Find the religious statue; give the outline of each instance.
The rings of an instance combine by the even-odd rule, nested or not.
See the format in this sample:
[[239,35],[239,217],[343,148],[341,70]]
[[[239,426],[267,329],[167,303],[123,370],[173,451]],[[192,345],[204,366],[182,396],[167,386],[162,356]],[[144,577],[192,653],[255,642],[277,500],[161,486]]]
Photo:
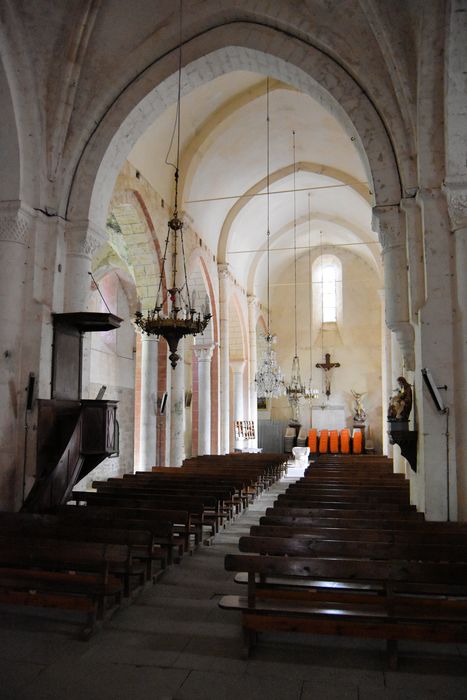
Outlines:
[[390,398],[387,417],[389,422],[399,422],[408,421],[412,406],[412,389],[404,377],[400,376],[397,380],[399,385],[398,391],[392,396]]
[[363,406],[361,399],[367,393],[365,392],[361,393],[351,390],[351,392],[355,399],[354,407],[353,420],[354,423],[361,423],[361,424],[365,423],[366,417],[366,412]]

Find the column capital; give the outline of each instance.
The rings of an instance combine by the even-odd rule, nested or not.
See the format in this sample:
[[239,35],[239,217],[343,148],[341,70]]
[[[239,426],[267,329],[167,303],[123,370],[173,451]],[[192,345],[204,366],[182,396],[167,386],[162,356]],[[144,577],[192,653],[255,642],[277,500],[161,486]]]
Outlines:
[[218,263],[217,266],[218,274],[220,279],[224,279],[225,280],[230,278],[230,267],[228,263]]
[[17,243],[23,246],[27,244],[35,215],[35,211],[18,200],[7,200],[0,203],[0,241]]
[[390,205],[388,206],[377,206],[372,209],[372,229],[377,233],[384,253],[390,249],[404,244],[400,221],[400,205]]
[[243,372],[246,363],[244,359],[231,359],[229,362],[230,366],[232,369],[234,373],[238,373],[239,374]]
[[105,233],[88,220],[68,221],[65,227],[65,239],[67,243],[67,250],[68,254],[85,257],[91,259],[99,248],[105,243],[107,239]]
[[214,344],[207,344],[203,345],[194,345],[193,350],[198,361],[199,362],[210,362],[212,358],[213,353],[215,346]]
[[463,180],[455,180],[447,178],[443,184],[443,190],[447,199],[448,209],[451,225],[454,231],[467,227],[467,181]]
[[400,204],[400,209],[406,213],[410,213],[420,208],[420,204],[416,196],[413,197],[406,197],[401,199]]
[[136,327],[135,332],[139,333],[141,336],[141,341],[146,343],[151,342],[159,343],[160,337],[160,336],[153,335],[149,335],[141,330],[140,328]]
[[248,293],[247,296],[247,303],[249,307],[253,307],[256,308],[257,300],[257,299],[256,295],[252,293]]

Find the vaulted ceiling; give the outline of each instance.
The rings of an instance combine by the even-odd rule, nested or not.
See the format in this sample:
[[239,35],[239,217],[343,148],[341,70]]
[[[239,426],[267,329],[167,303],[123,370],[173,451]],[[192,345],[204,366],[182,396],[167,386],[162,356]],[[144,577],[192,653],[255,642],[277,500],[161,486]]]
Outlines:
[[[248,291],[265,299],[267,210],[266,182],[267,172],[267,85],[265,77],[253,72],[235,71],[220,76],[189,92],[181,101],[181,208],[189,218],[192,226],[221,262],[228,262],[236,279]],[[270,139],[269,143],[271,279],[277,278],[293,258],[293,233],[295,224],[298,257],[307,252],[309,244],[313,247],[345,246],[368,263],[377,273],[381,273],[377,237],[371,230],[371,210],[372,194],[365,169],[353,140],[334,117],[314,98],[278,80],[269,79]],[[129,161],[170,204],[173,196],[173,168],[165,162],[174,162],[176,156],[172,138],[176,108],[173,103],[153,123],[140,138],[130,153]],[[295,132],[295,199],[294,194],[294,171],[293,132]]]

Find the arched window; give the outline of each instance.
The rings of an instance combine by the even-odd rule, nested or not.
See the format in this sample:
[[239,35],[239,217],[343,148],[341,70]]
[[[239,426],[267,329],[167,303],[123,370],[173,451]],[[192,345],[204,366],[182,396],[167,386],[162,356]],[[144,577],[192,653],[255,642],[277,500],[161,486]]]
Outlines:
[[335,264],[327,264],[321,268],[322,298],[322,322],[337,322],[337,270]]
[[340,261],[335,255],[329,254],[325,254],[318,257],[313,264],[312,275],[313,317],[319,325],[326,324],[339,324],[342,320],[342,266]]

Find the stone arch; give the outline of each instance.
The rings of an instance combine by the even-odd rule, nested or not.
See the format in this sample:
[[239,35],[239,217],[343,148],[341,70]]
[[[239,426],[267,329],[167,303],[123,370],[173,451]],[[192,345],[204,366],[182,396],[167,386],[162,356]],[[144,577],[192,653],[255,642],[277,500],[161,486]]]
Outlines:
[[0,161],[0,190],[2,193],[2,199],[11,201],[22,199],[21,194],[22,188],[21,184],[22,168],[20,168],[20,150],[19,137],[16,125],[14,104],[2,63],[0,61],[0,103],[2,106],[2,128],[0,131],[0,151],[2,154]]
[[143,312],[150,308],[154,305],[160,273],[161,259],[160,245],[155,233],[153,222],[141,194],[135,190],[125,190],[112,196],[111,211],[122,233],[124,248],[122,252],[123,258],[128,264],[134,278],[138,296]]
[[242,308],[241,301],[238,292],[235,288],[231,295],[229,303],[230,307],[230,312],[229,317],[230,321],[229,342],[231,353],[230,359],[237,359],[248,360],[248,333]]
[[[374,199],[367,187],[350,175],[341,170],[318,163],[304,162],[298,162],[295,167],[297,172],[308,172],[322,175],[334,179],[342,184],[346,184],[364,199],[368,204],[372,204]],[[218,251],[218,259],[225,262],[228,248],[230,234],[233,222],[243,208],[247,205],[251,198],[261,192],[264,192],[267,185],[267,177],[264,177],[240,197],[231,208],[226,217],[223,224],[219,240]],[[269,181],[271,186],[280,181],[286,178],[293,173],[294,166],[291,164],[280,169],[270,174]]]
[[0,151],[2,155],[0,162],[0,188],[3,200],[19,200],[32,207],[40,208],[42,201],[40,186],[40,176],[36,168],[30,165],[42,161],[42,145],[40,137],[40,126],[43,120],[40,111],[40,100],[37,94],[37,85],[33,68],[27,51],[17,51],[24,40],[24,28],[15,11],[7,6],[2,10],[8,16],[0,24],[0,43],[2,47],[2,55],[0,61],[0,103],[2,107],[2,130],[0,136]]
[[[382,206],[400,202],[402,185],[395,153],[396,148],[376,106],[350,74],[328,55],[309,44],[276,29],[258,25],[238,22],[209,30],[186,42],[184,49],[184,59],[189,78],[185,83],[185,92],[228,70],[243,69],[254,70],[291,84],[319,100],[339,121],[347,133],[352,137],[366,167],[376,204]],[[173,71],[177,52],[171,51],[146,69],[123,90],[101,117],[75,163],[66,198],[61,205],[68,219],[90,219],[96,226],[101,227],[116,176],[131,148],[150,122],[176,99],[176,75]],[[404,151],[404,144],[400,144],[400,150]]]
[[[342,217],[331,217],[321,212],[311,212],[311,222],[317,224],[329,222],[335,223],[344,229],[349,231],[355,235],[357,239],[361,241],[362,245],[366,244],[370,246],[370,257],[373,268],[380,279],[383,280],[383,272],[380,258],[376,251],[376,249],[379,253],[379,246],[376,240],[373,240],[370,235]],[[261,249],[256,253],[250,266],[248,278],[248,289],[253,291],[255,284],[255,279],[261,260],[266,255],[266,243],[264,243]],[[271,246],[290,230],[292,223],[282,228],[270,236],[270,244]],[[297,220],[297,230],[302,225],[308,222],[308,217],[304,216]]]
[[[193,137],[184,149],[181,155],[180,176],[180,185],[181,201],[185,200],[184,193],[189,188],[197,160],[201,151],[206,149],[206,142],[211,139],[217,128],[235,113],[240,111],[243,107],[253,101],[266,95],[266,81],[262,81],[256,85],[248,88],[238,95],[236,95],[210,114],[203,124],[199,127]],[[276,80],[270,80],[269,85],[270,93],[276,90],[288,90],[297,92],[295,88]]]

